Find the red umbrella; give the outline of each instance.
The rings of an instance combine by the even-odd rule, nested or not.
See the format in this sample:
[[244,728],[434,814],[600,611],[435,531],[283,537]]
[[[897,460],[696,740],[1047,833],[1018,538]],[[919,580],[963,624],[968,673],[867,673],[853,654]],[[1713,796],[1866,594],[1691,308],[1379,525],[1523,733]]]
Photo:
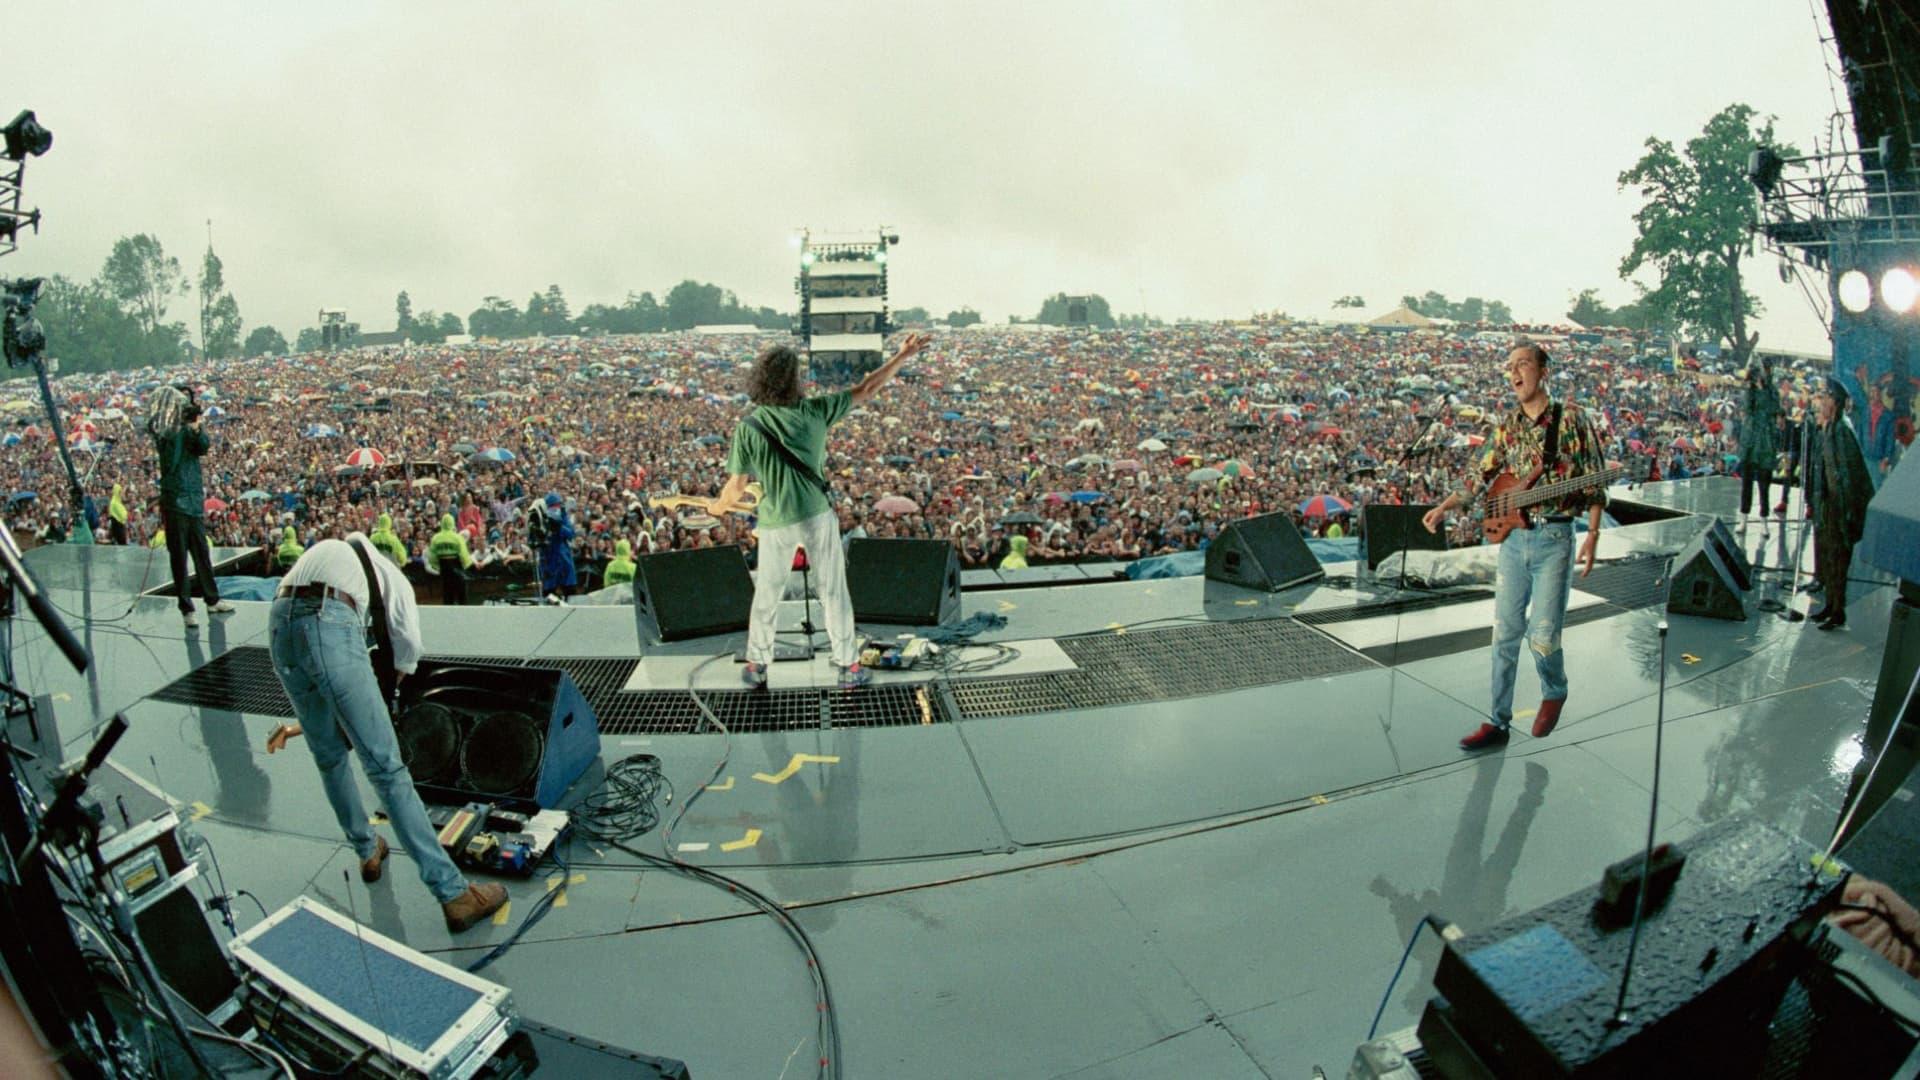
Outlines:
[[230,504],[216,497],[207,497],[203,503],[203,507],[206,512],[213,513],[225,512]]
[[1348,513],[1351,509],[1351,504],[1335,495],[1320,494],[1311,497],[1300,504],[1300,512],[1305,516],[1311,518],[1323,518],[1338,513]]
[[346,461],[347,465],[365,468],[384,465],[387,459],[383,452],[370,447],[361,447],[350,453]]
[[874,509],[882,513],[893,515],[913,513],[918,512],[920,508],[917,503],[906,497],[895,495],[888,495],[874,502]]

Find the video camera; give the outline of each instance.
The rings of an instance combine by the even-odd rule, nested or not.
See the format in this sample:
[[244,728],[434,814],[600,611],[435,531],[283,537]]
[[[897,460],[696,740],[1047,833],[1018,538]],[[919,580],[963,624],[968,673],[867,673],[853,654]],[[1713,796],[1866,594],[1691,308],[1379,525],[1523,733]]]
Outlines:
[[29,367],[46,345],[45,333],[32,313],[44,282],[43,278],[18,278],[0,281],[0,349],[10,367]]
[[188,383],[176,387],[187,397],[187,405],[182,409],[181,420],[182,424],[191,424],[197,422],[203,414],[203,408],[197,398],[197,393],[192,384]]

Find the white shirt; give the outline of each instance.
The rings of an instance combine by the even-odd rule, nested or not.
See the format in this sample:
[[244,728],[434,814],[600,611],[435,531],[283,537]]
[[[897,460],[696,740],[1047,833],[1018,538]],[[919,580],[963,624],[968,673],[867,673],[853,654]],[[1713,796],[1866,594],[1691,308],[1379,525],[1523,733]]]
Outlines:
[[[399,568],[373,548],[363,533],[351,534],[368,554],[379,580],[394,652],[395,670],[412,675],[424,651],[413,587]],[[316,584],[329,586],[353,597],[363,620],[368,617],[371,601],[365,571],[348,541],[326,538],[309,547],[283,578],[282,586],[295,587]]]

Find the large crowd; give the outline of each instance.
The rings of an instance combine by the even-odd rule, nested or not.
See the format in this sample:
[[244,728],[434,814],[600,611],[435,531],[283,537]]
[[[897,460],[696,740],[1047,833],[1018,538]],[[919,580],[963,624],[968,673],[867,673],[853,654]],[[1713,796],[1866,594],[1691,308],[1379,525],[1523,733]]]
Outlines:
[[[1552,390],[1598,410],[1611,459],[1647,458],[1661,476],[1729,471],[1742,407],[1738,377],[1686,365],[1648,364],[1645,341],[1513,326],[1411,331],[1274,321],[1099,332],[1010,327],[943,331],[886,392],[832,431],[828,462],[845,535],[949,539],[967,566],[998,565],[1014,535],[1025,535],[1028,562],[1127,559],[1201,548],[1230,520],[1279,510],[1311,535],[1352,535],[1366,503],[1431,503],[1460,484],[1488,424],[1511,403],[1499,360],[1520,331],[1553,340]],[[531,561],[526,514],[556,493],[566,505],[585,588],[624,538],[635,552],[753,543],[750,517],[710,518],[697,506],[651,507],[650,498],[714,495],[725,480],[726,441],[747,410],[743,377],[756,350],[784,336],[687,333],[352,350],[57,379],[55,391],[104,540],[109,492],[118,484],[129,512],[129,543],[147,543],[158,528],[154,450],[142,427],[147,394],[166,384],[195,387],[213,448],[204,460],[208,533],[213,545],[278,550],[289,526],[301,544],[370,528],[386,512],[411,559],[419,559],[444,515],[453,514],[482,566]],[[0,444],[0,487],[17,533],[59,539],[69,528],[65,477],[36,394],[15,383]],[[1801,399],[1805,373],[1781,372],[1789,410]],[[1470,518],[1457,524],[1456,544],[1478,538]],[[1425,433],[1432,452],[1407,455]]]

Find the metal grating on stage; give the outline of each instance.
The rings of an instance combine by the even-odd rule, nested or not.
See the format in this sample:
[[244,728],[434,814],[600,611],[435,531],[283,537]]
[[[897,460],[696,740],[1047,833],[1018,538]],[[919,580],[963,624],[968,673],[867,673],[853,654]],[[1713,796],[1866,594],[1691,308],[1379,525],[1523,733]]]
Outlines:
[[[882,685],[851,692],[820,690],[707,692],[701,698],[727,728],[740,733],[835,727],[905,726],[947,722],[951,719],[942,701],[915,686]],[[627,658],[521,658],[436,655],[427,659],[473,666],[556,669],[570,673],[594,711],[602,735],[682,734],[711,729],[688,691],[622,692],[638,661]],[[196,707],[291,718],[292,712],[264,647],[248,646],[234,649],[149,695],[154,699]]]
[[1600,597],[1616,608],[1631,610],[1660,604],[1664,601],[1666,586],[1665,573],[1670,559],[1665,556],[1643,556],[1597,564],[1587,577],[1579,577],[1576,570],[1573,585],[1577,590]]
[[1153,631],[1095,634],[1057,639],[1059,645],[1078,666],[1078,670],[1044,676],[956,680],[949,685],[961,715],[971,718],[1055,711],[1184,698],[1335,675],[1376,666],[1372,661],[1291,618],[1235,621]]

